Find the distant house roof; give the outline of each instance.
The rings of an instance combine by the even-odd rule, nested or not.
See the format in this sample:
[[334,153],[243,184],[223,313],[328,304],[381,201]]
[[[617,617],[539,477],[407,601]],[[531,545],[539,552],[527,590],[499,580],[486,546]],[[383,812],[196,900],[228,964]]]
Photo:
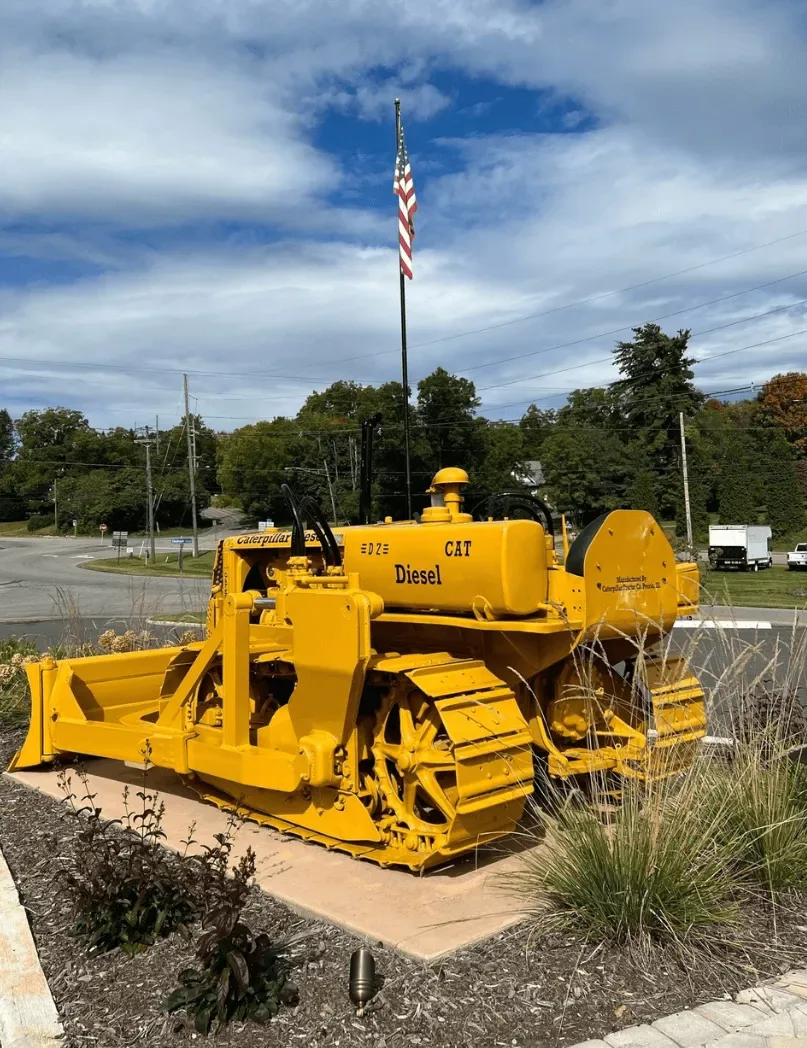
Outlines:
[[513,476],[517,481],[531,488],[537,488],[542,486],[545,482],[541,461],[535,460],[529,460],[524,463],[526,468],[522,471],[514,471]]

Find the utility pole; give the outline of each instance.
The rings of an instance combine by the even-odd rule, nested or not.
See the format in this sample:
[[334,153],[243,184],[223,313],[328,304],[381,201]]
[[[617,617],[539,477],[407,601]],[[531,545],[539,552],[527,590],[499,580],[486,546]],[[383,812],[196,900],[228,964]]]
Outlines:
[[57,495],[57,479],[58,478],[54,477],[53,489],[54,517],[54,524],[56,532],[58,533],[58,518]]
[[190,489],[191,511],[192,517],[193,539],[192,554],[195,559],[199,556],[198,533],[195,484],[195,454],[194,439],[191,433],[191,420],[189,408],[189,399],[187,375],[183,375],[185,410],[185,418]]
[[682,411],[679,414],[683,477],[685,506],[687,537],[687,542],[690,549],[693,547],[693,538],[689,489],[686,445],[684,423],[684,415]]
[[323,460],[332,507],[334,525],[337,525],[337,517],[333,486],[332,485],[329,470],[327,459]]
[[154,527],[154,504],[151,463],[151,449],[152,443],[148,426],[145,426],[145,437],[138,438],[136,442],[144,446],[146,453],[146,472],[149,540],[150,546],[150,564],[154,566],[156,559],[156,553]]
[[159,419],[159,415],[155,415],[155,439],[157,455],[159,456],[160,448],[160,438]]

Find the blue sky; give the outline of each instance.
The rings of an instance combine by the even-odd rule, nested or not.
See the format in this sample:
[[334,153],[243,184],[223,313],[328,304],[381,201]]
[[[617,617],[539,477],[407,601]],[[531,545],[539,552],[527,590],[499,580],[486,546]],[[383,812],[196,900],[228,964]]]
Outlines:
[[295,411],[307,393],[340,377],[374,383],[398,376],[398,339],[393,99],[400,95],[419,202],[413,284],[409,287],[410,375],[416,381],[439,364],[474,379],[490,416],[515,419],[531,401],[558,406],[571,388],[608,382],[612,343],[646,320],[692,328],[698,380],[708,391],[761,382],[777,371],[805,367],[807,278],[807,26],[798,0],[542,0],[193,0],[5,0],[0,11],[0,399],[13,413],[55,402],[82,409],[96,426],[176,418],[185,367],[199,408],[220,429]]

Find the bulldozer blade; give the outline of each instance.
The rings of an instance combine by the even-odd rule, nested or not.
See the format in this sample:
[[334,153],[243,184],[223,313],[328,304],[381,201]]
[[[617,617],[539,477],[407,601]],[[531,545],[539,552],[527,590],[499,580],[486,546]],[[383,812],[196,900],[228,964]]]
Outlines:
[[[179,732],[156,727],[155,722],[167,700],[163,695],[163,684],[174,660],[187,659],[187,649],[176,647],[60,660],[47,657],[26,667],[31,695],[31,714],[28,732],[23,744],[12,760],[9,770],[31,768],[50,761],[60,754],[80,754],[141,762],[144,745],[154,746],[156,754],[179,738]],[[166,760],[154,757],[153,763],[165,764]]]

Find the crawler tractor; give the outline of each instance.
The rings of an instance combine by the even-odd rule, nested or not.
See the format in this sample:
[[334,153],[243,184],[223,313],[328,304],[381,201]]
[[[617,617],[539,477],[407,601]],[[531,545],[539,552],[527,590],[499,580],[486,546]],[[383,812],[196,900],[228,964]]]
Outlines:
[[205,641],[172,648],[42,662],[27,667],[32,693],[31,729],[11,767],[25,768],[77,754],[151,763],[179,772],[206,799],[223,807],[239,805],[259,822],[368,860],[419,870],[450,859],[511,832],[521,816],[539,762],[550,776],[568,780],[604,773],[614,780],[666,776],[687,765],[705,728],[703,692],[682,659],[650,654],[679,615],[692,613],[698,596],[697,565],[678,562],[658,523],[646,512],[616,510],[591,523],[557,555],[552,516],[541,500],[512,496],[492,498],[478,519],[463,510],[461,490],[469,477],[459,469],[443,469],[433,478],[431,503],[419,519],[331,529],[314,501],[287,494],[293,525],[225,539],[217,547]]

